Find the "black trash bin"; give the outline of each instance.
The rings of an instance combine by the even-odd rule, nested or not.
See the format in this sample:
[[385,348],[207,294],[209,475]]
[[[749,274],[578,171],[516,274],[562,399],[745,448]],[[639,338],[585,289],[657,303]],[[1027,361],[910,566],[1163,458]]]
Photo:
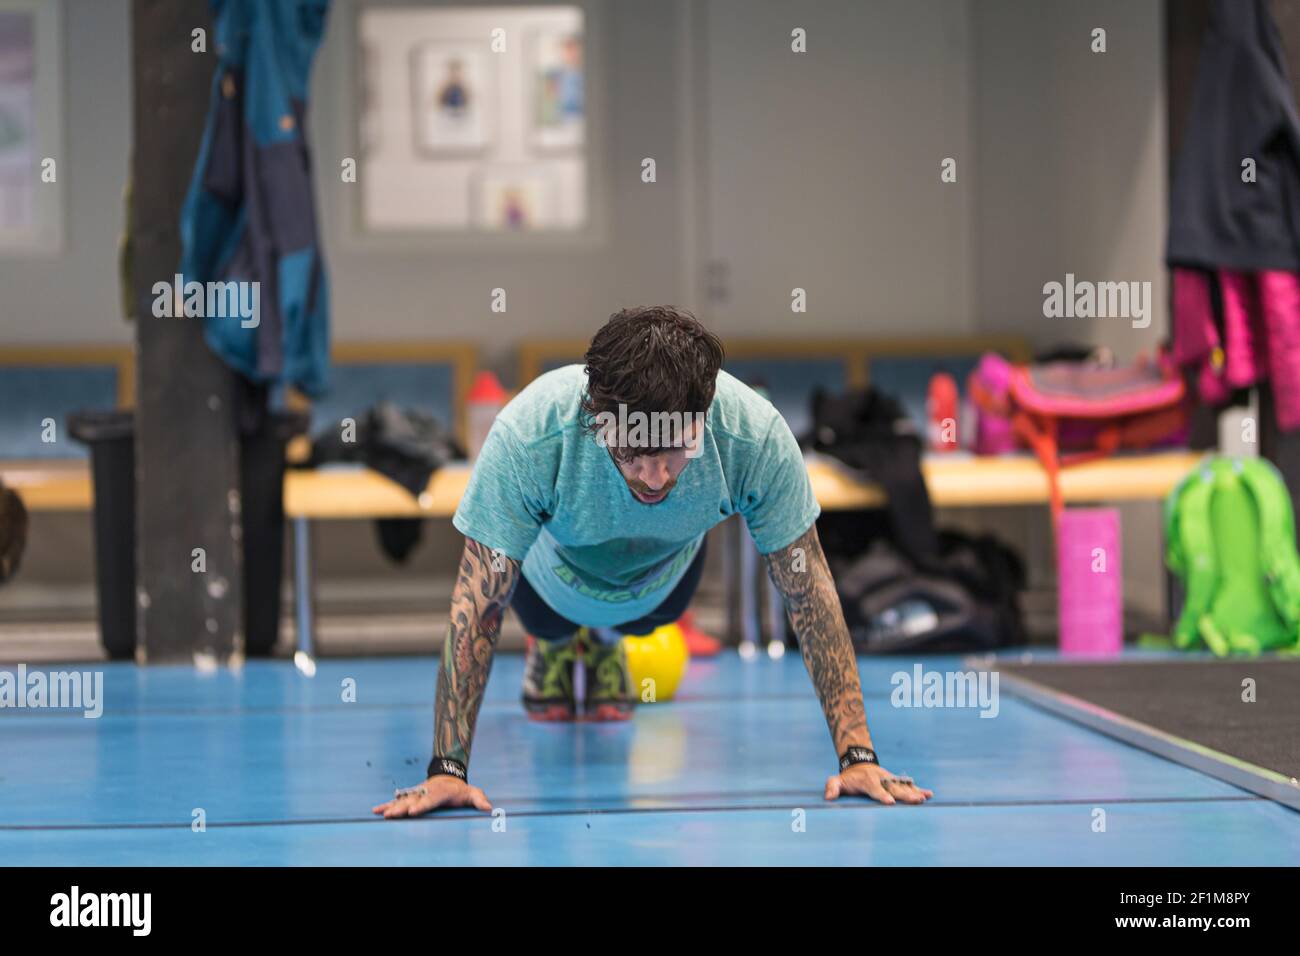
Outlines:
[[241,492],[244,551],[244,615],[245,651],[248,656],[266,656],[272,652],[278,637],[281,608],[285,525],[282,493],[286,464],[287,445],[291,439],[306,432],[310,421],[307,413],[282,411],[271,414],[257,433],[241,436]]
[[69,434],[90,447],[94,501],[93,524],[97,597],[101,642],[111,660],[132,659],[136,645],[135,558],[134,415],[130,410],[79,411],[68,418]]
[[[96,582],[101,640],[110,659],[132,659],[136,645],[134,423],[133,411],[81,411],[69,416],[69,434],[90,446],[95,503],[94,516]],[[301,412],[276,412],[267,417],[260,431],[241,437],[241,494],[244,553],[243,568],[245,653],[251,656],[267,655],[273,650],[279,630],[284,543],[283,485],[287,442],[307,430],[308,416]]]

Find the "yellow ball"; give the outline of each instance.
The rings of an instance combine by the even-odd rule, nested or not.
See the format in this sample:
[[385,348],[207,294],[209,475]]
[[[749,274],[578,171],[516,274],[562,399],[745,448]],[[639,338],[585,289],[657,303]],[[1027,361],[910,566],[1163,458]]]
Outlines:
[[689,654],[684,637],[679,626],[674,623],[659,627],[648,636],[624,636],[623,641],[633,685],[632,690],[638,701],[645,703],[671,700],[689,663]]

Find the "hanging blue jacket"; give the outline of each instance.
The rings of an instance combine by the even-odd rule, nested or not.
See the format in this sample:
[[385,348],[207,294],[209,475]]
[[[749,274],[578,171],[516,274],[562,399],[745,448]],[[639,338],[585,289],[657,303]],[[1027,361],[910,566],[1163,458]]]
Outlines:
[[180,270],[185,282],[258,282],[260,311],[255,321],[241,316],[204,314],[205,336],[210,347],[230,366],[256,383],[293,384],[312,397],[326,391],[329,359],[328,286],[317,230],[305,122],[310,66],[322,37],[329,0],[211,0],[218,67],[213,82],[207,123],[181,219],[182,258]]

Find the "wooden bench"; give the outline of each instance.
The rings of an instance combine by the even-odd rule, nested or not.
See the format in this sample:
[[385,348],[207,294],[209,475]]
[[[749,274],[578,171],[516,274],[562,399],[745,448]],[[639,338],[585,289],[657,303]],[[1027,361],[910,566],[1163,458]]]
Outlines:
[[[1012,337],[945,337],[917,339],[849,340],[729,340],[727,368],[745,380],[763,379],[774,402],[797,433],[807,427],[807,394],[816,383],[831,389],[860,386],[874,380],[897,395],[915,416],[922,405],[930,373],[944,367],[962,382],[981,352],[994,348],[1022,360],[1029,351],[1023,340]],[[314,644],[311,526],[312,521],[387,518],[450,518],[469,480],[469,465],[457,462],[438,471],[418,500],[378,473],[353,465],[289,471],[284,486],[285,514],[293,529],[296,634],[300,651],[311,654]],[[476,362],[473,347],[463,344],[383,343],[335,346],[334,394],[313,409],[314,429],[363,410],[381,397],[403,404],[430,404],[434,413],[453,420],[463,436],[464,395]],[[955,454],[926,456],[922,470],[936,507],[1045,505],[1049,499],[1046,475],[1028,454],[993,458]],[[1060,485],[1069,503],[1162,499],[1200,458],[1195,452],[1171,452],[1106,459],[1064,470]],[[34,511],[79,511],[91,508],[93,495],[86,461],[27,460],[0,464],[0,473]],[[860,482],[831,459],[813,455],[807,462],[817,501],[828,511],[881,506],[886,501],[881,488]],[[738,531],[726,551],[732,585],[739,588],[741,638],[752,644],[757,630],[756,553]],[[580,360],[587,343],[578,339],[523,342],[519,349],[519,383],[525,383],[549,369]],[[129,356],[119,379],[129,402]],[[60,358],[49,350],[38,350],[26,359]],[[87,357],[85,350],[70,350],[63,358]],[[442,369],[430,379],[429,365]]]
[[[285,510],[288,517],[332,520],[382,517],[448,518],[453,514],[468,482],[471,467],[464,463],[452,463],[437,472],[418,501],[398,485],[369,469],[345,467],[290,471],[285,480]],[[1049,500],[1046,473],[1031,455],[975,457],[954,455],[928,455],[921,466],[932,500],[936,507],[956,507],[1046,504]],[[1071,504],[1162,499],[1203,455],[1185,450],[1100,459],[1061,470],[1061,485],[1065,499]],[[824,511],[879,507],[885,503],[884,491],[875,485],[860,482],[835,461],[811,455],[806,463],[814,492]],[[50,491],[55,500],[68,492],[57,484]]]
[[[295,559],[299,650],[312,654],[309,525],[310,520],[379,517],[449,518],[454,513],[469,480],[470,466],[456,463],[437,472],[418,501],[388,479],[367,470],[326,470],[291,472],[286,478],[285,509],[295,526]],[[1049,504],[1049,487],[1043,467],[1030,454],[981,458],[957,453],[926,456],[921,467],[935,507],[960,507]],[[1061,471],[1061,489],[1067,503],[1074,504],[1163,499],[1203,455],[1183,450],[1090,461]],[[755,588],[758,555],[738,528],[730,534],[726,551],[729,585],[737,589],[738,609],[729,629],[740,633],[743,652],[758,645],[759,596]],[[881,487],[860,481],[836,461],[813,454],[806,461],[815,496],[824,511],[881,507],[887,499]],[[770,632],[778,634],[784,610],[771,590],[768,611]]]
[[[311,521],[386,518],[450,518],[459,503],[471,474],[469,464],[455,463],[438,470],[418,500],[378,473],[362,467],[343,466],[289,471],[284,488],[285,511],[294,533],[295,626],[299,653],[314,656],[313,584],[310,549]],[[928,456],[921,465],[933,503],[938,507],[1048,504],[1048,484],[1041,466],[1029,455],[983,458],[955,455]],[[1199,452],[1173,451],[1116,457],[1067,468],[1060,473],[1064,500],[1071,504],[1162,499],[1202,457]],[[0,465],[0,477],[20,493],[31,511],[82,511],[91,507],[93,496],[87,463],[26,462]],[[831,460],[812,455],[807,464],[814,492],[823,509],[829,511],[881,506],[886,499],[880,487],[857,481],[846,469]],[[741,586],[739,630],[747,647],[756,645],[757,596],[751,587]],[[738,562],[740,580],[753,581],[756,559],[743,534],[732,535],[738,547],[728,559]]]

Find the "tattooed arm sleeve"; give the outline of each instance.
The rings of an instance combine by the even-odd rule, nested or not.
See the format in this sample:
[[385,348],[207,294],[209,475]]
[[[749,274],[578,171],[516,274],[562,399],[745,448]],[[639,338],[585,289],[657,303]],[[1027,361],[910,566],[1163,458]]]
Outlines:
[[837,753],[842,755],[849,746],[871,746],[855,654],[832,577],[814,525],[790,545],[765,556],[771,580],[783,596],[791,625],[798,639],[804,661],[818,695]]
[[441,658],[435,705],[434,755],[456,759],[468,766],[475,725],[489,675],[502,620],[518,579],[520,563],[467,537],[452,597],[449,627]]

